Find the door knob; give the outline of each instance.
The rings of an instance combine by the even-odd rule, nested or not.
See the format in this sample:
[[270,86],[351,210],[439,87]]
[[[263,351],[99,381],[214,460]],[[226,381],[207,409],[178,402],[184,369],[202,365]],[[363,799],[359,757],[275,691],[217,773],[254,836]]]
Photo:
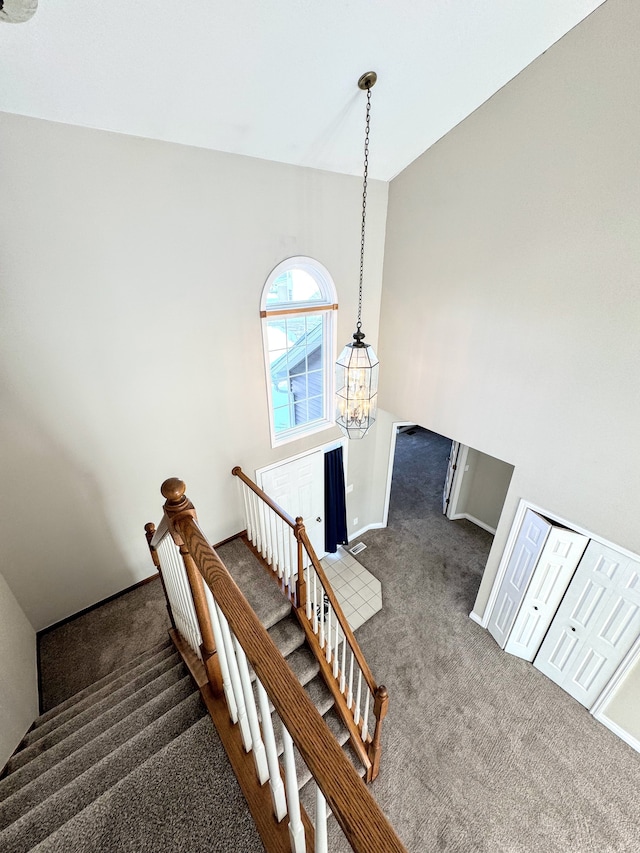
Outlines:
[[321,522],[322,520],[320,516],[319,515],[316,519],[317,522]]

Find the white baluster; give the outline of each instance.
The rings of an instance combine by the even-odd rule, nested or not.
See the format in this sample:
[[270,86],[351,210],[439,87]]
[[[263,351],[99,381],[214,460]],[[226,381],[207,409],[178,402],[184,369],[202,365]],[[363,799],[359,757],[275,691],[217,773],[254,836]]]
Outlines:
[[252,492],[251,496],[253,505],[255,522],[255,527],[256,533],[254,545],[258,551],[262,551],[262,528],[260,514],[260,499]]
[[210,589],[205,583],[205,596],[207,601],[216,647],[217,654],[223,683],[223,688],[231,720],[235,724],[238,720],[238,712],[237,705],[230,676],[229,668],[217,607]]
[[[331,642],[331,616],[333,608],[329,605],[327,608],[326,620],[327,618],[326,629],[326,655],[325,655],[327,663],[331,662],[332,651]],[[325,594],[323,594],[322,601],[323,613],[325,606]]]
[[346,661],[347,643],[346,634],[343,638],[342,659],[342,663],[340,681],[340,691],[343,695],[345,691],[346,677]]
[[368,733],[368,719],[370,700],[371,694],[368,685],[365,692],[364,710],[363,713],[363,721],[361,735],[363,741],[366,741]]
[[240,484],[242,496],[244,511],[245,523],[247,531],[247,536],[250,542],[252,540],[253,534],[248,502],[248,494],[247,496],[248,488],[240,479]]
[[279,822],[285,817],[287,810],[284,787],[282,782],[275,738],[267,693],[259,680],[256,679],[262,726],[269,772],[269,781],[274,812],[277,821]]
[[248,718],[251,735],[252,748],[256,770],[260,784],[264,784],[269,777],[269,773],[264,745],[262,740],[253,690],[246,656],[237,638],[233,635],[233,640]]
[[347,705],[350,710],[353,703],[353,674],[354,658],[354,654],[352,650],[350,650],[349,677],[347,699]]
[[314,853],[328,853],[327,828],[327,811],[326,800],[318,785],[316,784],[315,830],[315,842]]
[[276,539],[277,535],[276,528],[276,524],[277,514],[270,508],[268,509],[269,517],[269,554],[270,558],[269,562],[272,567],[277,558],[277,546]]
[[230,677],[237,706],[238,722],[243,743],[246,752],[251,751],[252,743],[250,728],[241,683],[238,665],[236,658],[230,629],[226,618],[217,604],[216,605],[225,649],[229,668]]
[[336,614],[335,624],[335,647],[333,665],[333,674],[334,678],[337,678],[339,669],[339,640],[340,636],[339,631],[339,621]]
[[[311,568],[306,571],[306,610],[307,618],[311,621],[312,613],[311,588],[311,573],[312,569]],[[302,566],[300,566],[298,571],[302,571],[304,576],[304,570]]]
[[281,518],[276,516],[277,534],[277,560],[274,569],[280,577],[282,570],[283,561],[284,539],[283,522]]
[[354,721],[357,725],[359,723],[361,714],[361,696],[362,676],[362,672],[359,668],[358,677],[357,692],[355,709],[354,714]]
[[282,723],[282,730],[284,749],[285,782],[289,816],[289,831],[292,853],[305,853],[306,848],[304,827],[301,820],[297,777],[295,765],[293,742],[287,728]]
[[298,544],[293,529],[288,528],[289,533],[288,537],[289,543],[289,570],[288,579],[289,586],[291,586],[293,576],[294,576],[297,570],[298,556]]
[[319,598],[318,607],[315,609],[320,612],[318,617],[319,621],[319,642],[320,648],[325,648],[325,625],[324,602],[324,589],[322,584],[319,580]]
[[315,634],[317,635],[319,630],[318,605],[317,607],[317,578],[315,570],[313,570],[313,629]]

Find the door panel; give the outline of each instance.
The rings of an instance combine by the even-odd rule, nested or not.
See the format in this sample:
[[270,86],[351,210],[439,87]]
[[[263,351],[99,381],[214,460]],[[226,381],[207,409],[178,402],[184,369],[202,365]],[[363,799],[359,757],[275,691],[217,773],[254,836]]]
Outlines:
[[591,540],[534,662],[535,666],[585,706],[590,708],[623,659],[640,632],[640,563],[614,550]]
[[496,599],[488,625],[488,629],[500,646],[504,648],[527,589],[529,582],[552,527],[551,523],[530,509],[527,509],[523,520]]
[[587,546],[588,537],[562,527],[552,526],[538,561],[532,578],[505,647],[505,651],[529,661],[533,660],[553,619],[567,587]]
[[263,490],[294,519],[299,516],[303,518],[306,530],[315,551],[319,558],[325,555],[324,540],[324,452],[320,450],[300,458],[285,462],[278,466],[262,473],[261,478]]

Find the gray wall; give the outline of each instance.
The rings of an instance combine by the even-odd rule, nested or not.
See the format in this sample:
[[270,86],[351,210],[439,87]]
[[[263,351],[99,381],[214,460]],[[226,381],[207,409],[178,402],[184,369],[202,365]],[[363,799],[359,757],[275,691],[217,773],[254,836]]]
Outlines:
[[2,769],[38,714],[38,704],[36,658],[36,634],[3,577],[0,573],[0,770]]
[[494,531],[497,527],[513,473],[513,466],[469,447],[466,458],[465,470],[459,471],[461,482],[458,498],[452,513],[452,517],[464,516],[479,522]]
[[[275,264],[292,255],[310,255],[325,265],[334,278],[339,297],[338,349],[351,339],[357,312],[361,179],[5,114],[0,116],[0,252],[3,283],[0,310],[0,471],[3,478],[0,513],[6,580],[34,627],[38,630],[153,573],[142,526],[161,517],[160,483],[169,476],[182,476],[209,537],[216,542],[243,528],[236,482],[229,472],[236,463],[249,472],[339,436],[338,428],[271,450],[259,309],[262,286]],[[373,181],[369,190],[367,266],[363,315],[368,340],[376,344],[388,185]],[[359,461],[366,447],[349,455],[361,476],[350,495],[350,514],[366,519],[369,499],[366,466]]]

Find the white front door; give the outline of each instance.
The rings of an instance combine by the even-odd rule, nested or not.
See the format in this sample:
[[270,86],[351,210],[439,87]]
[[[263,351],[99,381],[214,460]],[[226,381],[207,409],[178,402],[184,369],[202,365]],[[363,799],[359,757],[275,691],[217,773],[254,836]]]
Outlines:
[[500,646],[504,648],[535,567],[552,526],[550,522],[532,510],[527,509],[505,572],[488,624],[488,629]]
[[540,555],[532,578],[505,647],[505,651],[529,661],[533,660],[553,619],[567,587],[587,546],[588,537],[562,527],[553,526],[547,537],[546,543]]
[[319,450],[296,459],[290,460],[261,473],[261,488],[294,519],[300,515],[303,519],[307,533],[318,558],[323,557],[325,553],[324,540],[324,452]]
[[586,707],[590,708],[621,662],[640,632],[640,563],[613,549],[591,540],[534,662],[535,666]]

